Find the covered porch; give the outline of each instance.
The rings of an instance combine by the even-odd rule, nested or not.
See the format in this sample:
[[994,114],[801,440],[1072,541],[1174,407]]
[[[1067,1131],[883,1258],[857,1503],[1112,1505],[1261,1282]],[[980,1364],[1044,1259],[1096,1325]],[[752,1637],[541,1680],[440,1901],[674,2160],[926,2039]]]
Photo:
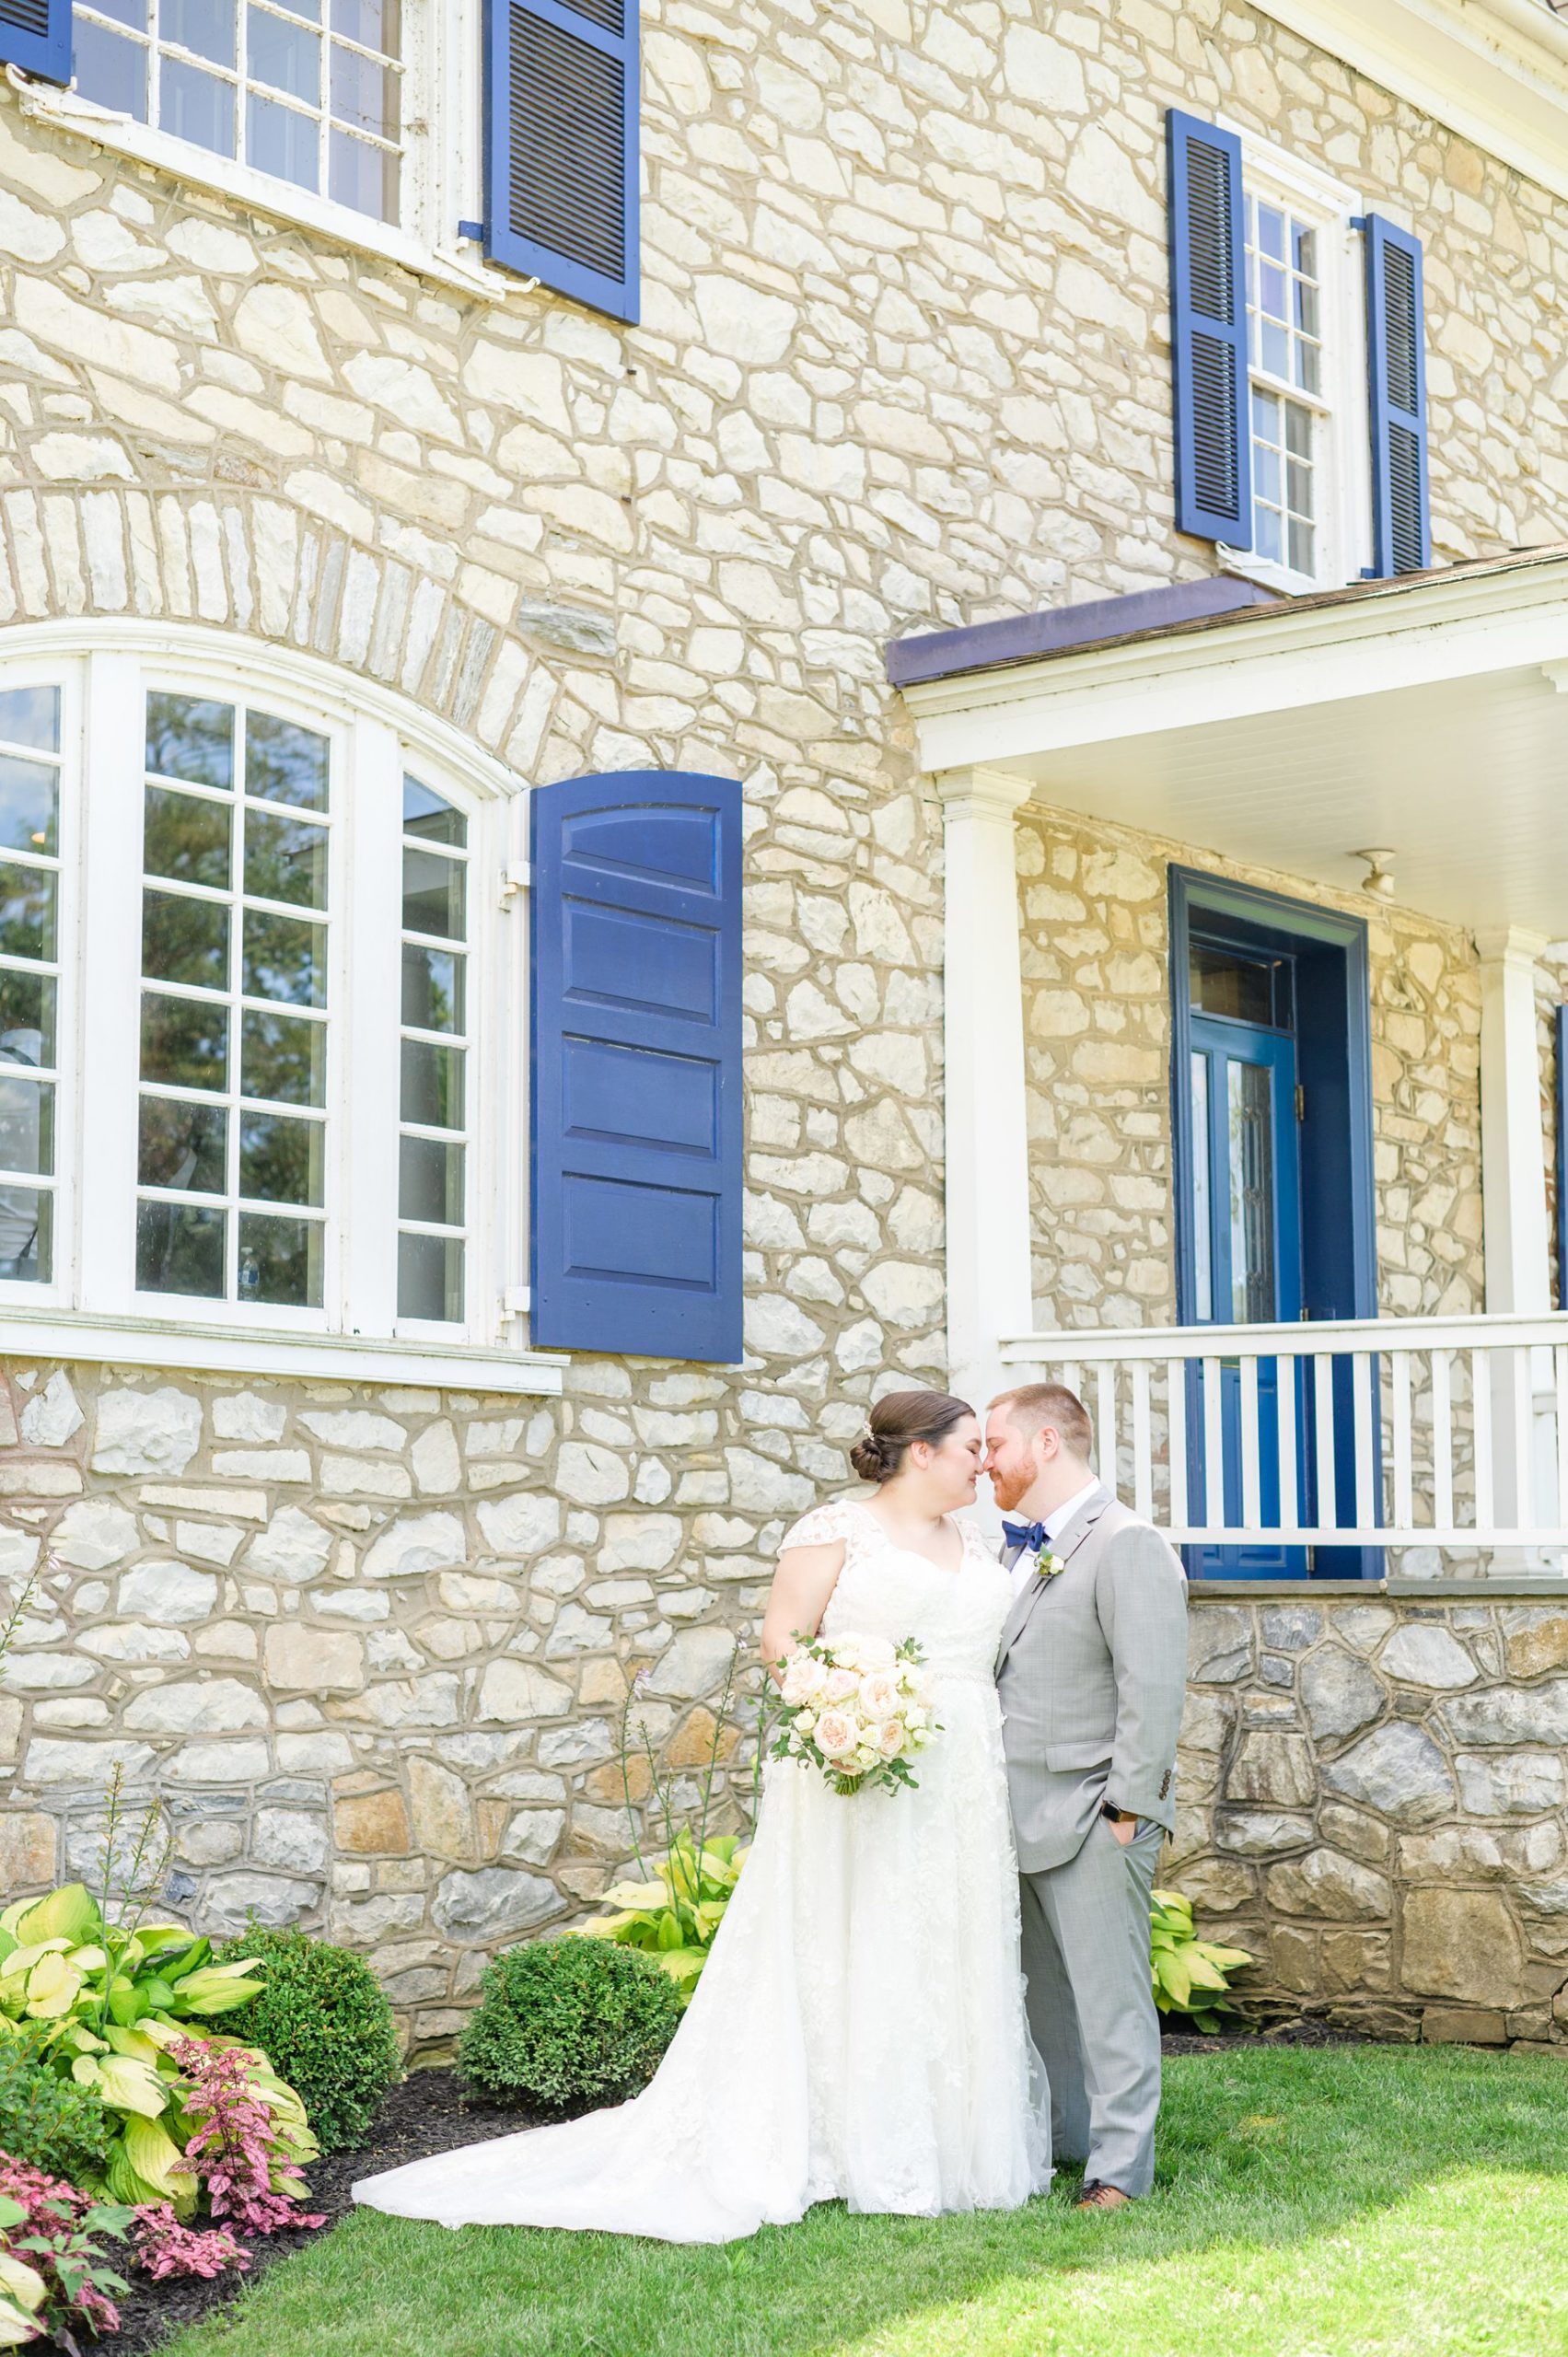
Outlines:
[[[953,1387],[979,1399],[1044,1371],[1081,1384],[1100,1424],[1102,1466],[1125,1495],[1186,1546],[1193,1571],[1217,1577],[1559,1573],[1568,1557],[1568,1319],[1555,1306],[1549,1132],[1553,1075],[1547,1014],[1568,977],[1568,550],[1558,547],[1291,601],[1224,578],[903,642],[889,654],[946,813],[948,1304]],[[1169,1288],[1041,1298],[1040,1234],[1051,1222],[1051,1134],[1030,1140],[1027,1063],[1028,917],[1019,923],[1018,842],[1036,826],[1163,846],[1169,888],[1156,1009],[1145,1010],[1163,1132],[1144,1167],[1163,1171],[1167,1214],[1149,1227],[1172,1267]],[[1382,1043],[1367,1018],[1366,937],[1387,941],[1388,920],[1428,921],[1464,945],[1474,1036],[1427,1048],[1480,1072],[1473,1141],[1435,1119],[1422,1140],[1423,1167],[1469,1157],[1477,1237],[1474,1285],[1420,1291],[1400,1281],[1383,1214],[1400,1192],[1401,1124],[1379,1095]]]

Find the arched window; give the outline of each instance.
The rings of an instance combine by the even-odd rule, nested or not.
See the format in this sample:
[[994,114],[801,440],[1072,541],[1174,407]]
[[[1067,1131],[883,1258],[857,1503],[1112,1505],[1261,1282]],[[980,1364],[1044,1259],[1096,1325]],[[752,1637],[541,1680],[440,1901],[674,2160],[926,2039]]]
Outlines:
[[449,728],[330,667],[203,631],[52,625],[0,641],[0,1307],[216,1332],[482,1346],[515,1341],[523,1259],[519,1139],[526,1064],[522,951],[501,882],[523,841],[515,782]]

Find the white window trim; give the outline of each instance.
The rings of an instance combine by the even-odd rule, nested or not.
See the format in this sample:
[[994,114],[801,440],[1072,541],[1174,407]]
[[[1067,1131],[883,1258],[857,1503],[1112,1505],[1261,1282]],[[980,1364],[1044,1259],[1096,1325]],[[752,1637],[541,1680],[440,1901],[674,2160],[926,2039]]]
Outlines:
[[[514,1076],[526,1069],[525,795],[514,772],[396,691],[347,675],[321,659],[228,632],[139,621],[24,624],[0,634],[6,683],[48,679],[64,683],[62,731],[68,774],[92,763],[93,796],[67,792],[62,827],[62,1039],[55,1274],[48,1287],[0,1282],[0,1339],[6,1350],[106,1362],[541,1393],[559,1392],[566,1354],[505,1347],[526,1308],[527,1107]],[[471,830],[469,957],[476,1005],[470,1142],[467,1336],[396,1318],[397,1155],[355,1137],[339,1093],[331,1154],[338,1213],[331,1226],[324,1311],[268,1310],[241,1319],[232,1303],[134,1292],[134,1114],[140,903],[124,880],[140,873],[141,693],[160,680],[264,702],[331,727],[341,739],[337,869],[363,907],[376,892],[392,896],[377,929],[398,955],[401,823],[395,792],[405,765],[469,810]],[[398,991],[395,970],[377,993],[345,986],[357,939],[341,897],[334,907],[333,985],[343,1013],[330,1052],[336,1060],[375,1058],[396,1135],[397,1026],[383,1019]],[[378,781],[383,809],[364,807]]]
[[12,65],[6,68],[7,81],[20,93],[23,114],[276,219],[294,225],[481,299],[499,303],[528,283],[487,263],[479,246],[459,237],[457,224],[482,214],[482,29],[479,0],[414,0],[404,9],[401,223],[385,224],[342,203],[96,104],[76,93],[29,79]]
[[[1333,177],[1222,116],[1215,120],[1241,140],[1243,193],[1281,203],[1313,222],[1319,231],[1322,384],[1318,397],[1302,397],[1324,420],[1313,472],[1322,505],[1316,519],[1318,566],[1308,575],[1246,551],[1219,544],[1223,570],[1288,594],[1304,595],[1353,582],[1371,563],[1373,554],[1363,240],[1351,223],[1367,209],[1357,192]],[[1251,433],[1249,403],[1245,430]]]

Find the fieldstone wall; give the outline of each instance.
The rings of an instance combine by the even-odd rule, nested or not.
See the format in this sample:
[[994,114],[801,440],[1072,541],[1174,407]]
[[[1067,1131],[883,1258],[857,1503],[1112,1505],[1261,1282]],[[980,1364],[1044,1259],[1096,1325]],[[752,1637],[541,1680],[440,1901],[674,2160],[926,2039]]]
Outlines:
[[1172,861],[1362,917],[1369,925],[1379,1309],[1389,1316],[1471,1315],[1484,1306],[1480,1135],[1480,984],[1474,942],[1455,929],[1353,892],[1338,893],[1107,824],[1031,807],[1019,814],[1018,853],[1037,1318],[1063,1328],[1170,1322],[1176,1318],[1169,1082],[1168,873]]
[[[203,1929],[300,1920],[369,1953],[415,2045],[447,2036],[489,1951],[591,1901],[633,1846],[620,1764],[621,1712],[632,1678],[642,1679],[634,1714],[683,1796],[708,1759],[737,1628],[752,1636],[778,1534],[819,1490],[790,1460],[804,1445],[826,1470],[863,1411],[834,1402],[808,1421],[796,1398],[741,1411],[726,1377],[695,1370],[583,1362],[564,1402],[195,1380],[24,1367],[0,1391],[0,1576],[11,1591],[39,1579],[0,1687],[0,1887],[9,1896],[96,1865],[107,1777],[118,1762],[134,1796],[159,1792],[176,1835],[174,1895]],[[718,1820],[733,1824],[751,1785],[738,1711],[720,1746]],[[632,1793],[647,1798],[646,1762],[633,1760]],[[749,1643],[736,1701],[752,1678]]]
[[1568,2053],[1568,1591],[1555,1599],[1270,1592],[1244,1601],[1194,1591],[1191,1619],[1191,1691],[1180,1751],[1179,1830],[1160,1872],[1195,1899],[1206,1928],[1253,1951],[1260,1966],[1241,1978],[1249,2004],[1266,2014],[1307,2010],[1375,2035],[1547,2045]]

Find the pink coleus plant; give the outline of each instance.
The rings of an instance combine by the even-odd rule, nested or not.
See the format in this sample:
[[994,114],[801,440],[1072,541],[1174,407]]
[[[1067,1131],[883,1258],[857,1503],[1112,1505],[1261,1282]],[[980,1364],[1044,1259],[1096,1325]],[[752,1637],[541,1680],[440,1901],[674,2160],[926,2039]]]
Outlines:
[[275,2180],[300,2186],[275,2138],[270,2110],[251,2087],[242,2050],[206,2040],[180,2039],[167,2049],[181,2073],[181,2108],[196,2125],[187,2143],[180,2169],[196,2177],[205,2189],[215,2219],[230,2217],[241,2233],[258,2235],[324,2225],[325,2214],[306,2214],[293,2190],[280,2189]]
[[186,2277],[215,2278],[231,2266],[240,2272],[250,2269],[250,2258],[227,2226],[198,2231],[180,2224],[170,2203],[143,2205],[138,2211],[134,2235],[136,2267],[157,2281]]

